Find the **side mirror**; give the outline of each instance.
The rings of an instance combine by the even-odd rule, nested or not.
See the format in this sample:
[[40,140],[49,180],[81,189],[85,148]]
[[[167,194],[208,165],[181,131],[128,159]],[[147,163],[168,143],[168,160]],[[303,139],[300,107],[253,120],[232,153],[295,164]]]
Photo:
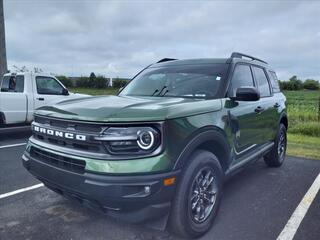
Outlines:
[[63,95],[67,95],[65,96],[69,95],[69,93],[68,89],[64,88],[63,87],[62,94]]
[[232,98],[235,100],[240,101],[256,101],[260,99],[260,93],[258,89],[254,87],[240,87],[242,88],[237,88],[236,93],[236,97]]

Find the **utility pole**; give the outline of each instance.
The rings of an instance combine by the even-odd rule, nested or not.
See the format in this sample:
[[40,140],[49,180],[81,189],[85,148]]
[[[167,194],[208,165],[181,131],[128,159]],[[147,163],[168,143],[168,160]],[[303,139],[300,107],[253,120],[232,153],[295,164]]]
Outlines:
[[7,62],[6,53],[5,34],[5,30],[4,17],[3,4],[3,0],[0,0],[0,79],[2,79],[2,75],[7,72]]

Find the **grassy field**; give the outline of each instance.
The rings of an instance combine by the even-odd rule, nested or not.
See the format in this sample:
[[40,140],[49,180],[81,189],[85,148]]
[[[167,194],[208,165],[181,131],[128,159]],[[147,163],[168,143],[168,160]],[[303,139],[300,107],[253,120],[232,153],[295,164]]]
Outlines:
[[294,156],[307,157],[305,158],[319,159],[320,161],[320,137],[315,137],[298,134],[293,134],[289,133],[288,136],[288,147],[287,154]]
[[[285,91],[284,93],[287,98],[287,103],[289,122],[288,143],[288,147],[287,151],[289,155],[311,158],[320,159],[320,118],[319,105],[320,91],[311,91],[304,90],[300,91]],[[73,92],[94,95],[113,95],[119,91],[114,88],[98,89],[78,88],[69,89]]]
[[302,90],[300,91],[285,91],[284,93],[287,98],[287,105],[289,121],[288,148],[288,154],[291,155],[320,159],[320,111],[319,107],[320,101],[320,91],[312,91]]

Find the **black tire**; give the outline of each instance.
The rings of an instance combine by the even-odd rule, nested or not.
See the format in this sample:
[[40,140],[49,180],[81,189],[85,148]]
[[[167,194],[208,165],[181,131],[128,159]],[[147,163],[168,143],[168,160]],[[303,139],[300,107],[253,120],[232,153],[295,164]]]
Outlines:
[[0,127],[5,127],[5,117],[3,112],[0,112]]
[[[223,172],[220,164],[216,156],[210,152],[202,150],[197,150],[191,157],[189,165],[184,169],[177,187],[176,194],[172,204],[169,222],[170,231],[178,235],[187,238],[196,238],[201,236],[207,232],[211,227],[218,211],[221,198],[223,181]],[[195,181],[201,179],[201,176],[207,176],[207,178],[203,178],[202,181]],[[199,211],[204,214],[199,215]],[[196,194],[196,189],[199,194]],[[192,211],[192,205],[194,208]],[[198,215],[198,220],[196,219]]]
[[275,138],[275,143],[272,149],[268,154],[264,156],[264,160],[266,164],[270,167],[280,167],[283,163],[285,159],[287,143],[287,130],[284,124],[281,123],[279,127],[279,128],[276,139]]

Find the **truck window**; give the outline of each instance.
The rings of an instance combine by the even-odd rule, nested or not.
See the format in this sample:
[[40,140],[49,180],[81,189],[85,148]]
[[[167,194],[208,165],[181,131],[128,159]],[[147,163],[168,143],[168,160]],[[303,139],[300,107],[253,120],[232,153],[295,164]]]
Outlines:
[[63,91],[64,88],[60,85],[56,79],[49,77],[36,76],[37,93],[39,94],[56,95],[62,95]]
[[1,92],[13,92],[11,93],[23,92],[24,90],[24,76],[22,75],[13,75],[11,76],[4,76],[3,79],[1,87]]
[[262,97],[266,97],[271,95],[269,83],[267,78],[263,69],[259,67],[253,67],[253,69],[257,83],[258,83],[258,87],[260,92],[260,96]]
[[252,74],[249,66],[247,65],[240,64],[238,65],[237,65],[234,71],[231,82],[231,90],[232,88],[231,96],[235,96],[237,88],[244,87],[253,87],[254,85]]

